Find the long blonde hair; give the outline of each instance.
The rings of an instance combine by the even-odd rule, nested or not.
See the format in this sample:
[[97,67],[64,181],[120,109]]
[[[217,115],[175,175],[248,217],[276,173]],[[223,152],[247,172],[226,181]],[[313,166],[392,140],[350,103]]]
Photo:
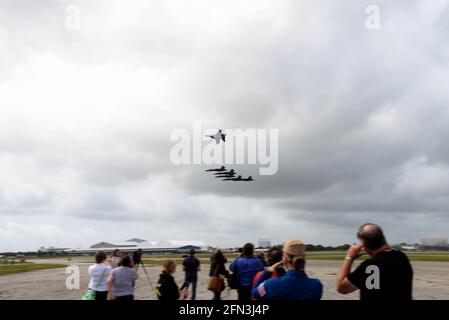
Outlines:
[[163,264],[163,272],[165,272],[167,274],[171,274],[175,272],[176,266],[176,262],[172,260],[168,259],[166,259]]

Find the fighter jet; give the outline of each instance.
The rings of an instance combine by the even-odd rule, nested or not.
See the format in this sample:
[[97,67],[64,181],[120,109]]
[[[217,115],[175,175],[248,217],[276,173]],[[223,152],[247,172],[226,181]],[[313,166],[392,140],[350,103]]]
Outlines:
[[215,139],[216,143],[219,144],[220,140],[224,140],[222,141],[225,142],[225,138],[226,134],[222,133],[222,132],[221,128],[220,131],[219,129],[215,135],[206,135],[204,136],[208,137],[212,139]]
[[217,172],[213,174],[215,175],[234,175],[235,173],[234,169],[231,169],[231,170],[223,172]]
[[240,175],[238,176],[236,177],[238,178],[226,178],[221,181],[240,181],[242,180],[242,176]]
[[207,172],[226,172],[226,170],[225,166],[223,166],[219,168],[204,170]]
[[225,181],[232,181],[245,182],[254,181],[254,180],[251,175],[247,178],[242,178],[240,174],[237,178],[227,178],[222,180]]
[[215,176],[215,178],[231,178],[235,177],[235,174],[226,174],[228,175]]

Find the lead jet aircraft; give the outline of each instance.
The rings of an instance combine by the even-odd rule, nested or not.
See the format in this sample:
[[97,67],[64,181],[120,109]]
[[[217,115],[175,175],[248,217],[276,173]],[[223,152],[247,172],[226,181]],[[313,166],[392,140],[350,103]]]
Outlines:
[[224,140],[222,141],[225,142],[225,138],[226,134],[222,133],[222,132],[221,128],[220,131],[219,129],[215,135],[205,135],[205,136],[215,140],[216,143],[219,144],[220,140]]

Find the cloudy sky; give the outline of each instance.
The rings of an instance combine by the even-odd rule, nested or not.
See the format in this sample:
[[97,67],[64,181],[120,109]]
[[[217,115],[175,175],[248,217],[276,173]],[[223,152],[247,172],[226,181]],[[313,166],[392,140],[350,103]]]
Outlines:
[[[212,245],[229,246],[268,237],[275,243],[296,236],[308,243],[335,244],[354,243],[357,226],[368,221],[382,224],[390,242],[417,242],[428,236],[449,236],[449,89],[449,1],[400,0],[396,1],[279,1],[257,0],[235,1],[184,0],[150,1],[90,1],[84,0],[26,1],[3,0],[0,9],[0,250],[32,250],[42,246],[85,247],[101,240],[120,241],[136,236],[149,240],[202,240]],[[177,129],[192,130],[192,121],[201,121],[204,128],[279,129],[279,171],[273,176],[258,176],[259,165],[235,165],[236,170],[257,179],[251,183],[221,183],[204,172],[208,165],[174,165],[170,160],[170,134]],[[379,10],[379,29],[367,28],[367,6],[375,4]]]

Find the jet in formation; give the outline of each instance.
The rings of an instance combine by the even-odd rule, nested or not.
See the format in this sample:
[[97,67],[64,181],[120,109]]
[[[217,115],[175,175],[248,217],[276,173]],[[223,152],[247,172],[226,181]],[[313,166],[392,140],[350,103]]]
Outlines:
[[218,178],[223,178],[223,177],[227,178],[231,177],[235,177],[235,173],[234,169],[232,169],[228,171],[214,173],[215,177]]
[[221,129],[220,130],[219,129],[215,135],[207,135],[205,136],[215,140],[216,144],[219,144],[221,139],[224,143],[225,142],[225,138],[226,134],[223,133]]
[[220,168],[210,169],[204,171],[208,172],[225,172],[226,170],[225,166],[221,166]]
[[240,175],[235,178],[226,178],[222,180],[225,181],[237,181],[241,182],[239,181],[245,182],[254,181],[254,180],[251,175],[247,178],[242,178],[242,176]]
[[222,181],[246,182],[253,181],[255,180],[251,177],[253,176],[248,176],[247,178],[243,178],[240,174],[236,178],[236,171],[233,169],[228,170],[223,166],[219,168],[209,169],[204,171],[209,172],[214,172],[214,174],[215,178],[222,179]]

